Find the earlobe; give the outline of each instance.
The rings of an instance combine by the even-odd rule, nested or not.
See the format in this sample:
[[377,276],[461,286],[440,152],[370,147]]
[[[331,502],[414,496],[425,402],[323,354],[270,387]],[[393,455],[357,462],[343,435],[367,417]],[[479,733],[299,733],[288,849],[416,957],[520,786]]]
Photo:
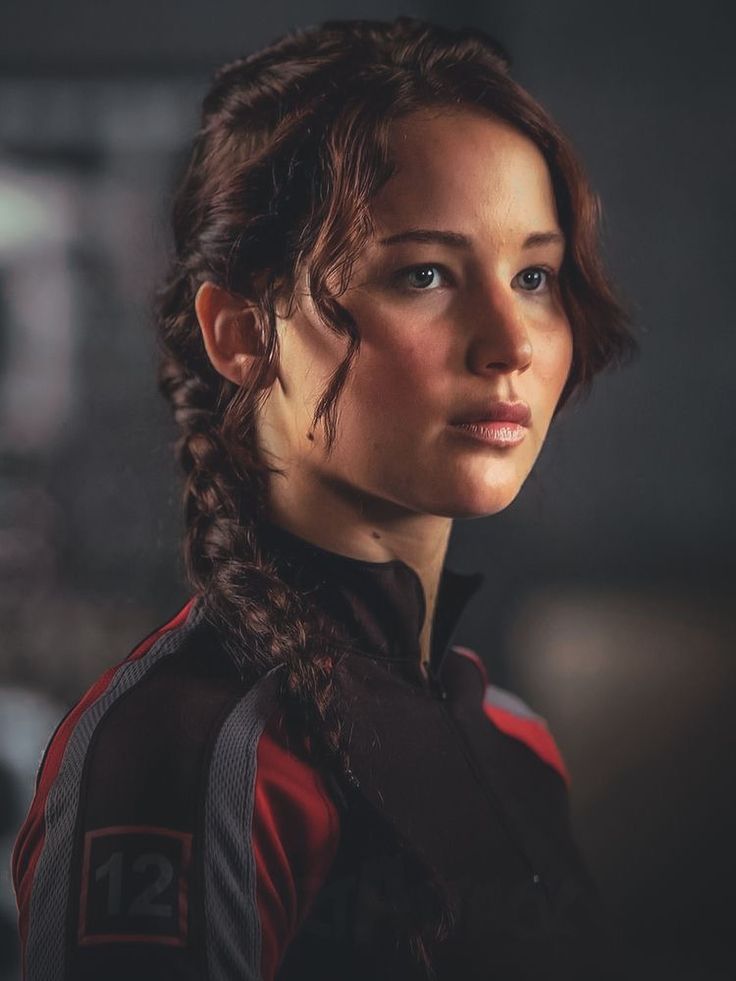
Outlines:
[[200,286],[195,297],[194,306],[208,357],[217,372],[237,385],[241,385],[251,369],[254,359],[263,356],[263,343],[256,308],[242,298],[208,281]]

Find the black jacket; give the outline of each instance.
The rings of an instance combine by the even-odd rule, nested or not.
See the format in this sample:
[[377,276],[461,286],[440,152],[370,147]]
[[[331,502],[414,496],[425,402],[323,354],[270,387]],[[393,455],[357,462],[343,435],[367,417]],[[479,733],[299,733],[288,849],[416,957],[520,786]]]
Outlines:
[[215,981],[384,981],[424,977],[404,945],[405,926],[440,903],[451,911],[451,933],[432,952],[437,981],[618,978],[615,936],[571,834],[567,771],[545,721],[514,695],[491,684],[476,652],[452,643],[459,616],[484,577],[443,570],[435,615],[429,676],[419,668],[419,636],[426,611],[421,580],[403,561],[371,563],[333,553],[269,523],[262,540],[286,579],[305,590],[346,627],[352,643],[336,669],[335,683],[347,713],[353,781],[349,786],[317,771],[306,748],[290,738],[279,694],[281,667],[246,687],[196,599],[99,679],[61,721],[43,758],[33,803],[15,844],[13,867],[26,981],[162,981],[170,978]]

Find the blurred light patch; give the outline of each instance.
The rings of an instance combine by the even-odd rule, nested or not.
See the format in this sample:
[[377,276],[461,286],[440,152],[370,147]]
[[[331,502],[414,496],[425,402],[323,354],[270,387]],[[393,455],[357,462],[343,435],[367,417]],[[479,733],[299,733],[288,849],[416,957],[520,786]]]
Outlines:
[[0,377],[0,449],[15,452],[43,452],[56,440],[70,419],[73,399],[74,339],[76,316],[75,285],[71,270],[71,252],[75,239],[74,186],[67,178],[37,173],[30,176],[6,165],[0,171],[0,288],[2,292],[1,332],[3,353]]
[[515,686],[548,721],[572,774],[571,807],[578,838],[605,895],[642,949],[710,952],[714,958],[732,942],[732,872],[736,858],[732,829],[736,820],[736,778],[732,761],[736,750],[736,632],[732,612],[732,589],[724,583],[721,595],[665,586],[626,590],[611,588],[552,588],[532,594],[520,610],[509,639],[509,662]]
[[0,262],[16,262],[26,250],[34,251],[45,245],[66,243],[69,239],[72,227],[72,219],[68,194],[48,177],[27,175],[8,165],[0,166]]

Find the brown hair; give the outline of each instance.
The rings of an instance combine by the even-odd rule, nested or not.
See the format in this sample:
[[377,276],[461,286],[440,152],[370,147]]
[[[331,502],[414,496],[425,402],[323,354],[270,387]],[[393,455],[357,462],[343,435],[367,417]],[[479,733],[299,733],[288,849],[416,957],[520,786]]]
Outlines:
[[[557,409],[607,365],[629,358],[637,348],[623,311],[606,280],[597,251],[599,206],[569,145],[542,107],[509,76],[509,58],[499,43],[477,29],[451,30],[402,16],[392,22],[334,21],[288,34],[266,48],[220,68],[204,100],[202,120],[173,205],[175,257],[157,306],[161,348],[160,384],[182,432],[177,451],[185,474],[186,533],[184,551],[187,574],[244,679],[255,679],[277,664],[285,665],[282,693],[291,723],[305,737],[318,767],[351,778],[342,714],[332,677],[344,639],[337,624],[281,579],[259,545],[259,523],[265,512],[270,468],[256,450],[256,422],[271,358],[278,358],[275,301],[283,295],[291,300],[298,275],[306,269],[315,306],[325,326],[348,338],[347,352],[315,408],[314,427],[323,419],[329,451],[335,440],[335,406],[360,343],[359,327],[337,300],[349,283],[352,266],[371,233],[371,201],[393,172],[388,131],[394,119],[424,107],[477,107],[510,122],[537,145],[548,164],[567,248],[560,274],[560,292],[573,330],[573,363]],[[194,310],[195,291],[208,280],[257,304],[267,354],[240,388],[217,374],[207,357]],[[416,960],[431,974],[430,946],[450,930],[450,911],[432,907],[406,926],[405,938]]]

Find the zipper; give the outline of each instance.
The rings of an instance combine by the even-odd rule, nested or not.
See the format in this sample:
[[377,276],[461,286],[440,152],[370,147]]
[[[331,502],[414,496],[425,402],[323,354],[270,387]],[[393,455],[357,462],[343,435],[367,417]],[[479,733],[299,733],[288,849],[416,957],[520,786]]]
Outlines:
[[442,703],[441,710],[448,726],[454,733],[469,767],[484,794],[495,812],[514,847],[526,866],[532,882],[541,888],[545,897],[549,901],[550,897],[546,881],[535,868],[535,864],[528,855],[521,841],[513,828],[501,801],[484,776],[481,770],[465,735],[447,706],[448,693],[441,681],[428,664],[420,663],[420,670],[429,691],[435,699]]

